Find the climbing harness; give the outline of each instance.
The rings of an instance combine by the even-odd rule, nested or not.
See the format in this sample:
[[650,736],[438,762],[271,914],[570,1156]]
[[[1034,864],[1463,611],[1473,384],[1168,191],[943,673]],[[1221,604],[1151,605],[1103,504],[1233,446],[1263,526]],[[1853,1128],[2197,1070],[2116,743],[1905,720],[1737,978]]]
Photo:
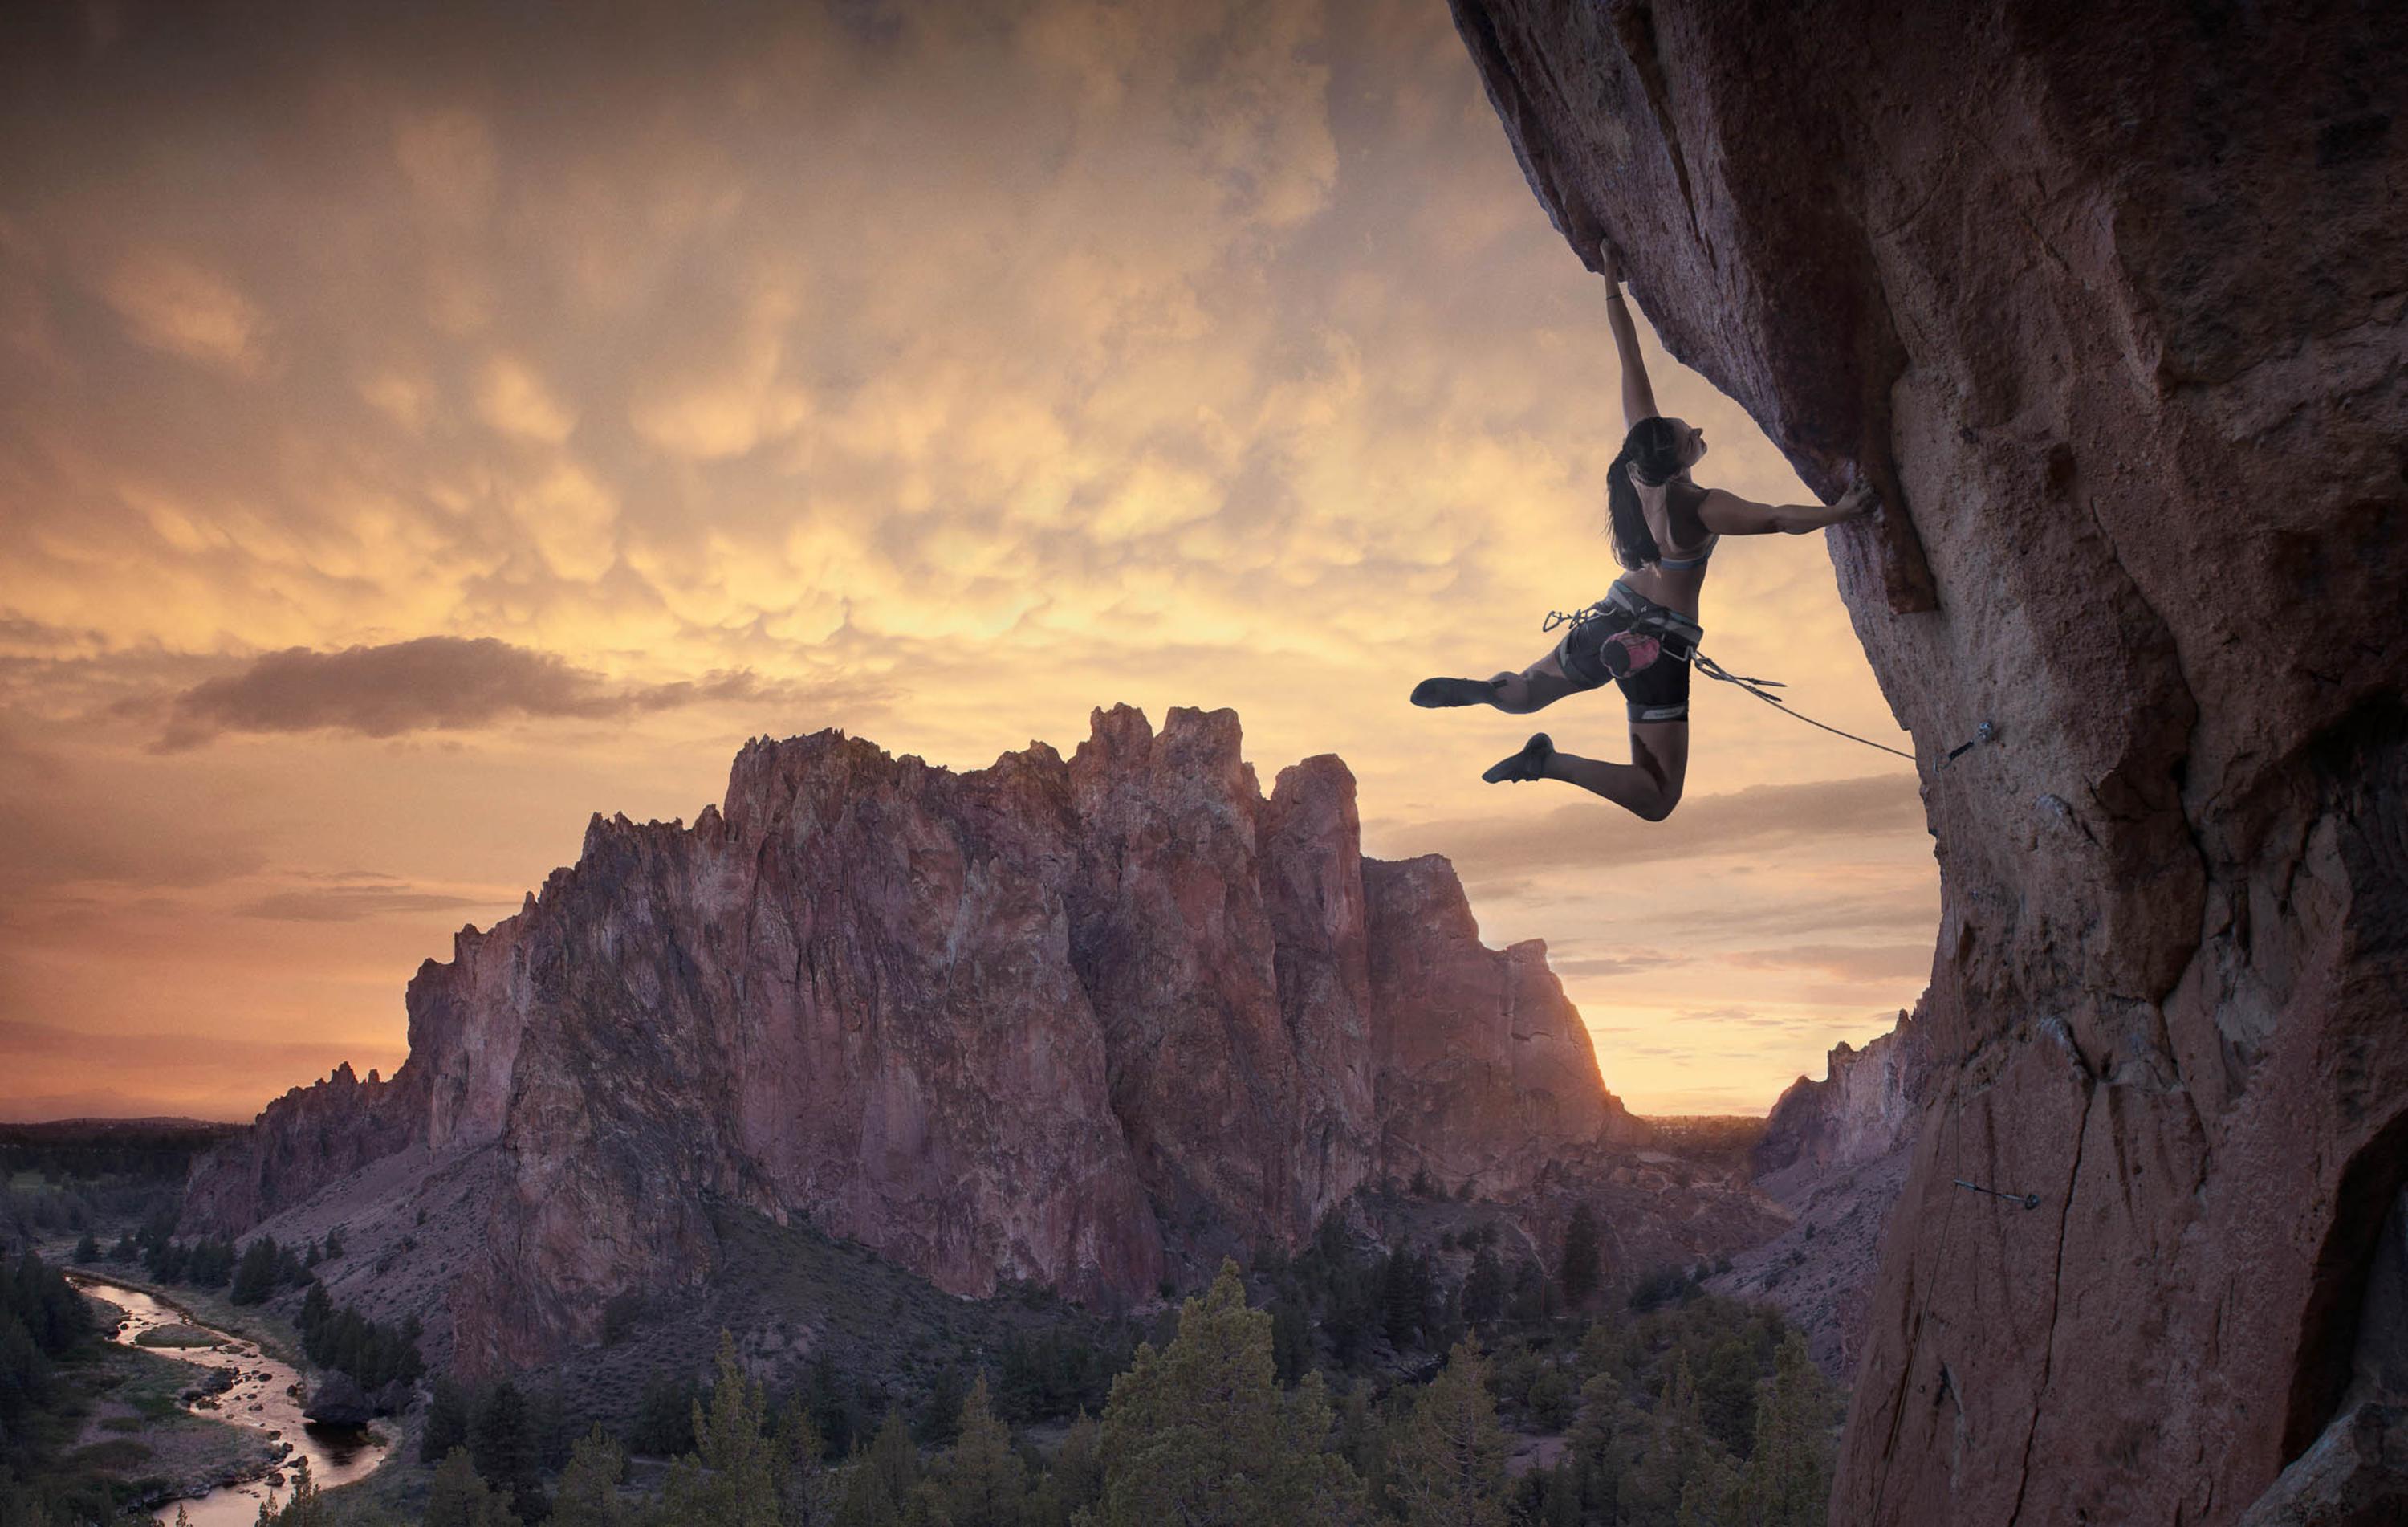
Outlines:
[[[1623,588],[1618,583],[1606,598],[1575,612],[1550,611],[1541,625],[1542,635],[1567,625],[1576,630],[1595,619],[1616,622],[1607,645],[1621,644],[1634,670],[1663,655],[1690,664],[1693,672],[1730,684],[1788,715],[1825,731],[1917,764],[1916,755],[1840,729],[1794,710],[1785,699],[1768,691],[1787,687],[1782,682],[1734,674],[1698,649],[1702,628],[1674,612],[1656,609],[1642,610],[1615,598]],[[1980,744],[1997,741],[1997,725],[1986,719],[1980,723],[1972,738],[1947,753],[1938,767],[1942,771]]]
[[1734,674],[1698,649],[1702,631],[1695,623],[1668,611],[1641,610],[1616,598],[1623,586],[1618,583],[1606,598],[1577,612],[1550,611],[1541,627],[1544,634],[1567,624],[1576,629],[1593,620],[1615,621],[1615,638],[1628,644],[1633,638],[1652,638],[1659,644],[1661,654],[1690,664],[1692,671],[1734,685],[1782,712],[1813,727],[1914,763],[1915,756],[1815,720],[1791,708],[1786,700],[1768,691],[1787,687],[1781,682]]
[[2041,1196],[2035,1193],[2016,1194],[1981,1186],[1962,1179],[1954,1179],[1954,1186],[2001,1199],[2007,1202],[2019,1204],[2027,1210],[2036,1210],[2041,1203]]

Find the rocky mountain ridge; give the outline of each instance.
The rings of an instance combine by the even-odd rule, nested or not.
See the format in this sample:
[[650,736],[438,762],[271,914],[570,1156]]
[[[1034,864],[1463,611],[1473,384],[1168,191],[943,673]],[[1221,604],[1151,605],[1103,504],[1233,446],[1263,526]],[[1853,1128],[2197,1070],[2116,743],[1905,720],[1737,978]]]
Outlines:
[[[272,1103],[252,1133],[195,1169],[187,1222],[234,1232],[372,1215],[392,1224],[391,1259],[424,1261],[456,1359],[470,1372],[524,1365],[595,1341],[613,1301],[694,1287],[719,1270],[714,1215],[733,1206],[855,1242],[962,1296],[1025,1281],[1106,1304],[1138,1300],[1228,1252],[1297,1244],[1366,1184],[1425,1177],[1452,1193],[1511,1202],[1592,1171],[1603,1184],[1649,1137],[1603,1085],[1588,1034],[1534,943],[1489,950],[1444,859],[1365,860],[1350,772],[1333,756],[1304,760],[1261,794],[1230,712],[1171,711],[1158,734],[1136,710],[1113,707],[1068,760],[1041,743],[960,774],[832,732],[744,747],[724,801],[687,825],[594,819],[579,857],[491,930],[463,929],[451,962],[427,962],[409,985],[410,1058],[391,1080],[337,1075]],[[1688,1258],[1769,1232],[1773,1213],[1739,1188],[1731,1206],[1667,1243],[1633,1229],[1650,1256]]]

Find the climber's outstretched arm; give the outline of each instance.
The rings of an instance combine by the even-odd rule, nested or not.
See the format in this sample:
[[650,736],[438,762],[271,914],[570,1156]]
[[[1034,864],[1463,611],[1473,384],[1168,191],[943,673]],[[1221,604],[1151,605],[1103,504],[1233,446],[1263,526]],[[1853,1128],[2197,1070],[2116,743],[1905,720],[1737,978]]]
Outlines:
[[1627,427],[1656,415],[1658,411],[1641,353],[1635,326],[1621,288],[1621,272],[1618,256],[1610,240],[1599,242],[1600,262],[1609,285],[1608,316],[1621,367],[1623,405]]
[[1745,499],[1722,489],[1708,489],[1697,511],[1706,529],[1724,535],[1801,534],[1855,517],[1870,510],[1873,497],[1870,485],[1860,482],[1831,505],[1769,505]]

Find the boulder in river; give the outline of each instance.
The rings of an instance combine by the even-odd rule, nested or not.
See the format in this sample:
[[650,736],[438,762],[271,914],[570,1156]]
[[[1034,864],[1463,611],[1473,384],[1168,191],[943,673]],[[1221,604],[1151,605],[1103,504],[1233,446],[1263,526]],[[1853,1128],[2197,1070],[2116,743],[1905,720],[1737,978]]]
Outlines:
[[302,1415],[310,1421],[336,1426],[365,1426],[371,1419],[375,1411],[369,1398],[357,1382],[348,1375],[337,1372],[328,1376],[319,1383]]

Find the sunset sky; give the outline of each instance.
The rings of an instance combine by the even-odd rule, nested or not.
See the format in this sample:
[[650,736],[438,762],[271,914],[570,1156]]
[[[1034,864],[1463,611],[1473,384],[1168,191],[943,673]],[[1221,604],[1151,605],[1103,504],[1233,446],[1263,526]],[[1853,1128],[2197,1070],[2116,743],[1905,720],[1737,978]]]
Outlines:
[[[0,1117],[153,1111],[238,1117],[343,1059],[389,1071],[402,1059],[408,976],[574,857],[589,813],[692,819],[746,737],[836,727],[960,769],[1041,738],[1068,752],[1096,704],[1234,706],[1262,779],[1308,754],[1340,753],[1359,777],[1367,852],[1453,857],[1491,944],[1541,936],[1595,1033],[1607,1083],[1641,1112],[1760,1112],[1834,1043],[1880,1033],[1924,986],[1939,908],[1914,768],[1701,684],[1686,802],[1654,827],[1564,785],[1487,786],[1477,774],[1531,729],[1523,717],[1411,709],[1417,678],[1522,667],[1549,647],[1540,619],[1604,593],[1603,473],[1623,432],[1602,284],[1547,223],[1441,4],[827,6],[461,8],[111,6],[0,20]],[[1705,591],[1706,650],[1838,727],[1899,742],[1814,536],[1726,541]],[[1772,500],[1808,496],[1735,406],[1656,355],[1659,401],[1706,429],[1699,481]],[[1567,750],[1623,756],[1621,701],[1576,696],[1538,721]]]

